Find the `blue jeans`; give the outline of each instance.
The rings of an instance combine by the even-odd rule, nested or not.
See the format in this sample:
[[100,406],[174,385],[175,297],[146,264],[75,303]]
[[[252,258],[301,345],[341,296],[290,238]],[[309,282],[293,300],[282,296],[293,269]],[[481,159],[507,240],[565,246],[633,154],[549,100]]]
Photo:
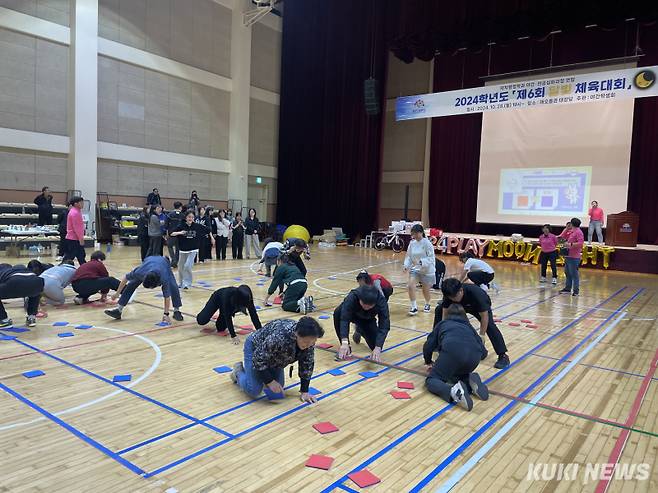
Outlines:
[[[118,304],[124,307],[128,304],[132,296],[143,281],[137,280],[133,280],[128,282],[121,294]],[[182,302],[178,285],[174,282],[170,283],[171,301],[175,310],[179,310],[182,306]]]
[[[239,387],[248,395],[252,398],[257,398],[262,392],[265,385],[262,381],[253,367],[253,348],[252,335],[249,335],[244,344],[244,360],[243,364],[244,368],[244,372],[238,373],[237,378]],[[285,383],[284,373],[284,369],[282,368],[276,370],[276,379],[283,388]]]
[[579,266],[581,259],[577,258],[565,257],[565,271],[566,277],[565,290],[573,290],[574,294],[579,292]]
[[603,243],[602,225],[602,221],[597,221],[591,220],[588,227],[588,242],[592,242],[594,230],[596,233],[597,239],[599,243]]

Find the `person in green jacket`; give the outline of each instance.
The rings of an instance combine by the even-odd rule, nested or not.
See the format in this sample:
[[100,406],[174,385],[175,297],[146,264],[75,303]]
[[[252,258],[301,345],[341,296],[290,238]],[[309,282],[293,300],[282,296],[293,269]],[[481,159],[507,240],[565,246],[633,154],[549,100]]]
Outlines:
[[300,271],[288,254],[284,254],[277,260],[277,268],[275,269],[272,281],[268,290],[268,294],[264,301],[265,306],[273,306],[269,299],[277,289],[281,290],[287,286],[283,294],[282,307],[283,311],[296,312],[306,314],[310,312],[314,309],[312,296],[304,297],[308,286],[306,278]]

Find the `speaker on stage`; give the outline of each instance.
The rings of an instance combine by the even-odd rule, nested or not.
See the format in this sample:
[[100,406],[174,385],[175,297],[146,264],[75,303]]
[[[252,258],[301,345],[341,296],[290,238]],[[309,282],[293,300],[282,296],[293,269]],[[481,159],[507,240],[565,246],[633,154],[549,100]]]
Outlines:
[[369,115],[378,115],[380,112],[380,105],[379,98],[378,83],[376,79],[372,78],[369,78],[364,81],[364,100],[366,113]]

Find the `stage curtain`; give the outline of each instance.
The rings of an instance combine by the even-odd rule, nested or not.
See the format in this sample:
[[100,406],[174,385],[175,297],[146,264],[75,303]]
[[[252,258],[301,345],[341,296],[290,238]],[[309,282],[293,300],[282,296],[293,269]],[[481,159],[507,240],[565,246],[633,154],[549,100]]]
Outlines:
[[286,0],[283,18],[283,27],[279,142],[277,222],[284,224],[302,224],[315,235],[332,226],[340,226],[348,235],[366,234],[375,229],[379,203],[379,196],[382,114],[368,117],[364,108],[364,80],[370,77],[371,71],[380,84],[380,103],[383,112],[383,89],[387,51],[384,41],[384,10],[376,8],[376,1],[333,0],[329,2],[304,0]]
[[[480,148],[481,114],[434,118],[432,122],[429,211],[431,225],[448,231],[507,235],[519,233],[529,236],[538,236],[537,226],[476,223],[476,211]],[[482,76],[550,66],[550,39],[539,41],[529,39],[494,47],[491,54],[486,50],[436,56],[434,63],[434,92],[482,86]],[[655,243],[658,239],[658,203],[654,195],[658,185],[658,140],[655,136],[658,125],[658,97],[637,99],[635,106],[628,195],[628,209],[640,214],[639,243]],[[576,30],[561,34],[553,40],[553,64],[557,65],[604,59],[632,54],[636,34],[624,28],[607,31],[599,29]],[[641,26],[640,44],[645,55],[638,64],[645,66],[658,64],[658,25]],[[622,212],[605,210],[605,200],[599,200],[606,213]]]

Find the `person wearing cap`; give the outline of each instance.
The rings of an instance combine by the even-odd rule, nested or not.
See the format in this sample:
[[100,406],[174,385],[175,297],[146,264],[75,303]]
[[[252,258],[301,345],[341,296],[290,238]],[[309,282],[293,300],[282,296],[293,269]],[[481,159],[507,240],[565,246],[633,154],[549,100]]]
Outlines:
[[377,362],[381,362],[381,352],[390,328],[390,321],[388,305],[384,296],[373,286],[360,286],[349,293],[344,300],[334,311],[334,326],[341,345],[337,355],[337,359],[347,359],[352,353],[349,341],[349,332],[350,322],[355,324],[355,336],[358,332],[359,336],[354,338],[357,344],[363,336],[371,352],[370,358]]

